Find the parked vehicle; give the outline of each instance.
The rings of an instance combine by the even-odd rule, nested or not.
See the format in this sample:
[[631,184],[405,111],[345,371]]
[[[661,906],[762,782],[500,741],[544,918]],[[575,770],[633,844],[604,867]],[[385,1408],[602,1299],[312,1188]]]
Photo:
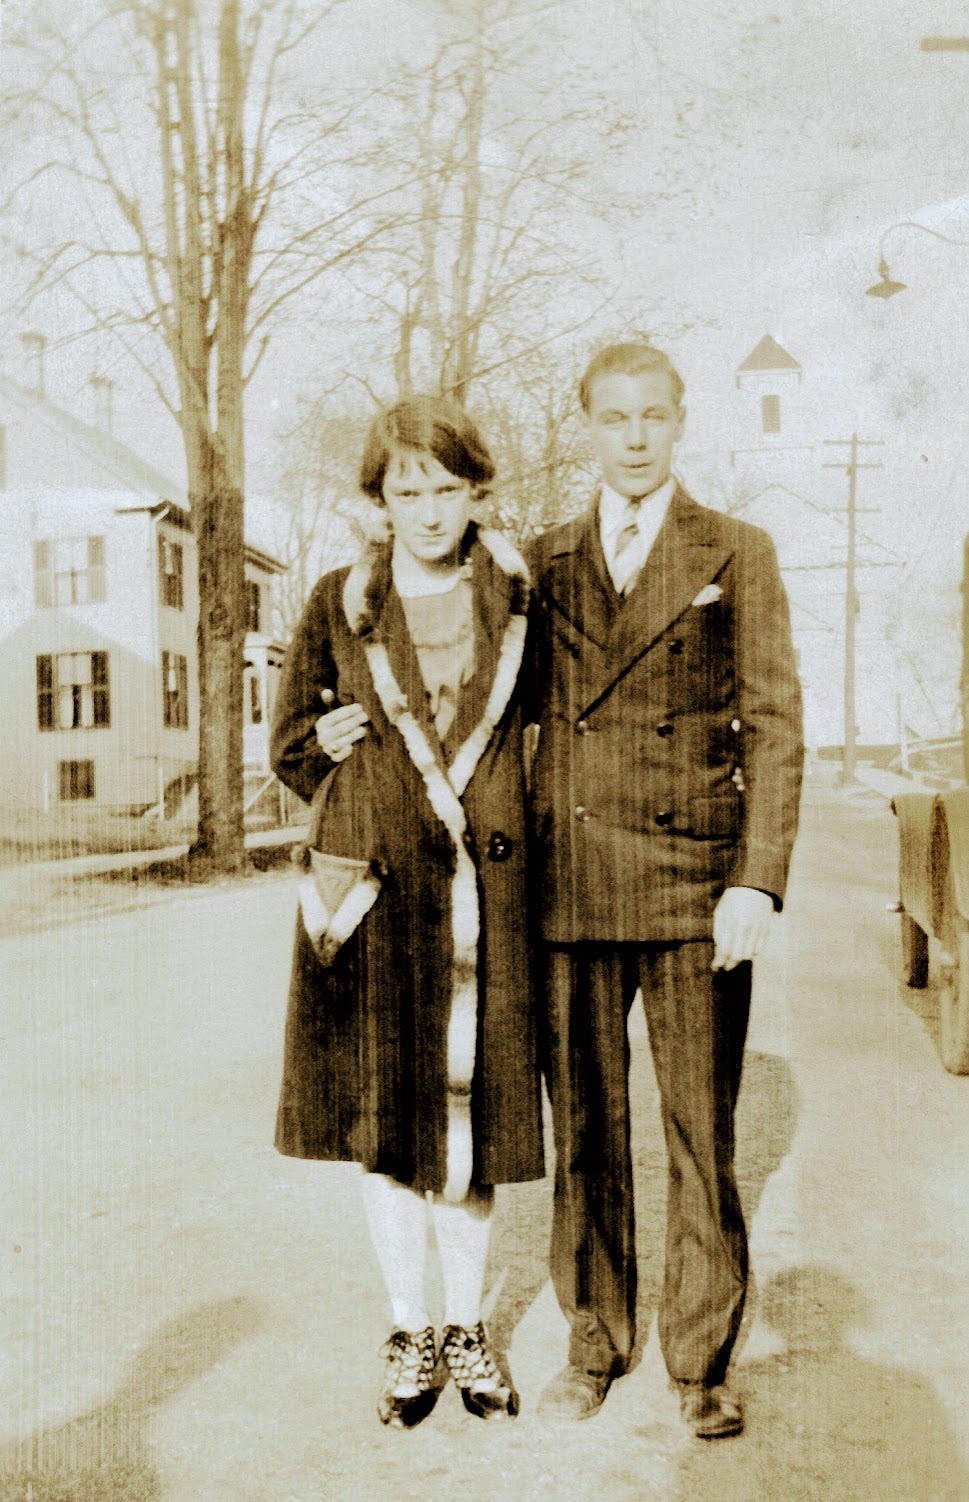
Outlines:
[[[930,936],[937,941],[940,1020],[940,1051],[943,1064],[953,1074],[969,1074],[969,785],[938,793],[916,792],[897,795],[892,804],[899,826],[899,878],[903,974],[906,984],[914,988],[926,987],[929,978]],[[963,778],[969,784],[969,536],[965,543],[963,582],[963,643],[962,706]]]

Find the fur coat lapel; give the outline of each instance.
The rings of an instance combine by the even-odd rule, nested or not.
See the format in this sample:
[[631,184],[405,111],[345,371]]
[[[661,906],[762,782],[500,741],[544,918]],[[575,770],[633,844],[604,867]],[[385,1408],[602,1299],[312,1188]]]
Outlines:
[[473,529],[469,554],[475,605],[476,669],[468,691],[459,700],[454,752],[447,759],[430,723],[426,693],[406,695],[402,683],[420,683],[416,656],[391,579],[391,542],[385,541],[350,570],[344,587],[343,604],[348,624],[361,641],[375,691],[386,716],[403,740],[409,757],[420,774],[431,807],[447,831],[453,848],[454,870],[450,885],[451,992],[447,1038],[447,1172],[444,1195],[458,1202],[467,1195],[473,1167],[471,1098],[478,1034],[478,947],[481,930],[477,870],[465,842],[467,826],[462,796],[510,702],[522,663],[527,629],[528,575],[523,559],[499,534]]
[[[343,593],[344,612],[351,630],[361,639],[381,707],[399,730],[404,709],[417,726],[439,766],[460,798],[512,696],[521,662],[527,623],[529,580],[527,565],[514,547],[500,534],[472,525],[465,557],[472,579],[475,638],[475,673],[459,697],[455,722],[447,738],[447,755],[435,732],[415,650],[408,631],[402,605],[392,585],[390,540],[372,544],[348,574]],[[413,737],[403,736],[409,753],[414,759]]]

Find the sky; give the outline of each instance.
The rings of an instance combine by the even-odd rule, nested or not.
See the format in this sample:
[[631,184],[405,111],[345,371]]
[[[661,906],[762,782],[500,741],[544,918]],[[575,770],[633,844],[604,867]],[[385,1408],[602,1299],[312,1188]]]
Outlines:
[[[540,8],[515,56],[524,108],[530,84],[551,87],[569,108],[606,96],[632,116],[636,127],[621,146],[593,144],[588,206],[574,220],[576,257],[594,252],[605,280],[637,327],[650,329],[671,348],[686,377],[691,402],[687,441],[701,447],[737,365],[767,330],[792,351],[845,428],[884,440],[897,483],[884,485],[886,529],[934,566],[954,553],[954,540],[969,523],[964,444],[969,381],[964,352],[969,252],[913,229],[888,227],[912,220],[969,242],[969,53],[921,52],[922,36],[969,34],[969,14],[957,0],[852,0],[557,0]],[[420,66],[464,5],[458,0],[346,0],[300,62],[308,99],[321,77],[378,88],[398,62]],[[278,331],[250,391],[248,479],[254,497],[271,496],[301,402],[324,387],[340,337],[340,298],[317,321],[296,319]],[[119,396],[119,431],[163,468],[180,468],[178,437],[132,376],[128,410]],[[67,347],[51,385],[68,405],[80,398],[91,366],[86,350]],[[863,290],[875,280],[882,235],[885,255],[908,291],[889,302],[866,297]],[[912,506],[911,468],[928,462],[932,494],[925,499],[937,544],[925,549],[926,513]],[[574,322],[574,301],[567,294],[547,306],[549,332]],[[595,207],[620,195],[626,208],[608,222]],[[52,19],[64,0],[33,0]],[[27,0],[8,0],[8,23]],[[93,13],[99,0],[80,0]]]
[[[692,376],[716,384],[766,328],[863,384],[867,354],[898,338],[901,361],[912,316],[857,296],[875,277],[880,235],[895,220],[915,219],[969,242],[969,54],[922,53],[921,36],[969,33],[969,16],[958,0],[933,0],[915,7],[897,0],[652,0],[558,0],[540,9],[520,65],[525,75],[557,88],[566,107],[605,95],[632,114],[637,128],[622,150],[591,144],[593,203],[575,222],[576,252],[593,244],[608,284],[658,330],[667,331]],[[378,86],[401,59],[418,67],[442,36],[446,11],[461,12],[460,0],[346,0],[300,62],[309,89],[320,76]],[[969,253],[913,231],[895,230],[886,242],[893,273],[902,277],[933,342],[961,323],[961,287],[969,283]],[[297,340],[282,331],[253,401],[254,459],[258,466],[277,422],[297,390],[319,384],[311,332],[301,326]],[[621,191],[626,211],[609,225],[594,212],[597,192],[604,203]],[[549,308],[549,323],[571,321],[568,297]],[[61,0],[34,0],[30,10],[56,18]],[[7,33],[27,0],[8,0]],[[1,60],[8,77],[16,62],[8,50]],[[93,15],[101,0],[80,0]],[[312,350],[303,370],[300,347]]]

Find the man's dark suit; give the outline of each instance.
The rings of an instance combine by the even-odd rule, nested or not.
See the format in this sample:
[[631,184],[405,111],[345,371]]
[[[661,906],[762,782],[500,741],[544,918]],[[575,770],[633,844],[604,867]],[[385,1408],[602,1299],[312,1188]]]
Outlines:
[[548,1002],[547,1075],[555,1122],[557,1165],[551,1262],[557,1294],[572,1328],[570,1363],[582,1370],[615,1374],[626,1368],[634,1338],[636,1271],[629,1135],[627,1014],[641,985],[660,1094],[669,1161],[666,1279],[658,1324],[670,1376],[711,1385],[723,1380],[742,1314],[747,1275],[746,1235],[733,1172],[733,1123],[749,1009],[751,966],[712,972],[714,905],[728,886],[760,887],[780,909],[797,817],[802,762],[801,709],[785,596],[772,545],[765,532],[698,505],[678,486],[638,582],[624,600],[612,585],[600,543],[597,509],[534,540],[530,561],[539,601],[536,671],[540,731],[534,770],[534,805]]

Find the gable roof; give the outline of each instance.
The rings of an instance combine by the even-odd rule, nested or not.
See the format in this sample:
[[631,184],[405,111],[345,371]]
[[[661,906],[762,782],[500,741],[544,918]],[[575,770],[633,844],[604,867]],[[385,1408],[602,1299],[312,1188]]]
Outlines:
[[739,367],[737,373],[782,370],[800,371],[802,366],[769,334],[765,334]]
[[100,465],[125,487],[137,493],[184,504],[186,488],[144,460],[124,444],[93,424],[84,421],[72,413],[8,377],[0,374],[0,394],[50,431],[58,434],[67,442]]

